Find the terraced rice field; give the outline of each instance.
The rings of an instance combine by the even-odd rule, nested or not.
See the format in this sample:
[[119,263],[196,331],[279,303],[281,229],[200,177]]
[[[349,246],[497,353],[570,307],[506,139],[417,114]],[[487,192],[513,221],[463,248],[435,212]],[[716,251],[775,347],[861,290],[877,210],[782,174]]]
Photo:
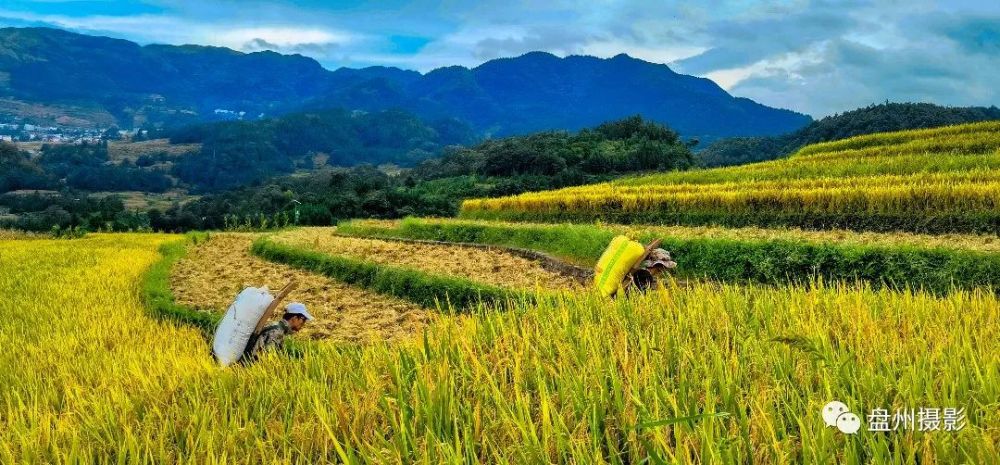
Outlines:
[[407,267],[434,274],[441,274],[466,278],[479,282],[502,287],[533,289],[559,290],[579,288],[579,284],[573,278],[545,269],[537,262],[496,249],[485,249],[448,245],[426,244],[335,236],[335,228],[299,228],[274,235],[272,239],[276,242],[334,255],[341,255],[387,265]]
[[174,265],[171,281],[171,286],[178,303],[207,311],[224,312],[238,293],[245,287],[266,285],[271,289],[279,289],[291,280],[296,280],[300,286],[285,300],[305,303],[317,320],[303,328],[302,337],[356,342],[410,337],[419,333],[426,323],[429,311],[407,301],[371,292],[280,264],[267,262],[250,254],[249,248],[256,235],[236,233],[212,234],[207,242],[189,247],[188,254]]
[[703,238],[742,240],[778,240],[827,244],[882,246],[906,246],[1000,253],[1000,235],[952,234],[922,234],[906,232],[881,233],[868,231],[836,230],[809,230],[794,228],[731,227],[711,226],[668,226],[640,224],[636,225],[601,223],[590,225],[586,224],[513,222],[493,221],[447,218],[408,218],[403,220],[354,220],[348,223],[350,229],[391,236],[395,231],[408,225],[415,227],[438,227],[450,229],[475,228],[483,227],[517,229],[530,228],[555,229],[568,227],[600,229],[633,237],[652,235],[690,239]]
[[623,223],[747,226],[787,226],[820,229],[838,228],[880,231],[902,230],[934,233],[963,232],[1000,234],[1000,122],[986,122],[941,128],[862,136],[836,142],[805,147],[790,158],[742,166],[628,178],[605,183],[488,199],[471,199],[463,202],[461,214],[467,218],[581,222],[599,220]]

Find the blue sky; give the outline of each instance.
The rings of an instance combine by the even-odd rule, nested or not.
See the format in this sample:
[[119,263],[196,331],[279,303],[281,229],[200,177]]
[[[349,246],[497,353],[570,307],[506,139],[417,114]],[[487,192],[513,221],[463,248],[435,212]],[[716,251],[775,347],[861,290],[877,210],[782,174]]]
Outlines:
[[149,43],[219,45],[249,52],[265,49],[311,56],[328,68],[382,65],[425,71],[447,65],[475,66],[489,59],[542,50],[558,55],[581,54],[608,57],[621,53],[670,66],[678,72],[709,77],[735,95],[747,97],[769,105],[797,110],[819,117],[882,101],[926,101],[950,105],[1000,105],[1000,1],[784,1],[780,2],[730,1],[659,1],[595,0],[588,2],[552,0],[544,2],[511,0],[455,1],[262,1],[206,0],[144,1],[52,0],[36,1],[6,0],[0,4],[0,25],[17,26],[43,25]]

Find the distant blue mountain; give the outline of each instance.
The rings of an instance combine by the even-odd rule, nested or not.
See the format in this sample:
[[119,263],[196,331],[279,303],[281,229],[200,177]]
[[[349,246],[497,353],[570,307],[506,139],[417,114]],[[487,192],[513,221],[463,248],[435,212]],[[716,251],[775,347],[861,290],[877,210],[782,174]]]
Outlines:
[[[143,46],[125,40],[83,35],[56,29],[40,28],[0,28],[0,98],[49,106],[46,111],[72,110],[75,120],[87,120],[87,111],[110,113],[121,127],[155,124],[174,125],[214,119],[218,109],[243,112],[250,117],[279,114],[306,108],[342,107],[351,110],[405,109],[425,118],[456,117],[484,135],[507,135],[554,129],[574,130],[634,114],[667,124],[685,136],[709,139],[731,136],[773,135],[794,131],[811,122],[811,117],[731,96],[711,80],[675,73],[665,65],[650,63],[622,54],[606,60],[582,55],[563,58],[541,52],[493,60],[471,69],[457,66],[436,69],[425,74],[386,67],[328,70],[311,58],[267,52],[244,53],[220,47],[151,45]],[[5,106],[0,111],[16,112],[17,106]]]

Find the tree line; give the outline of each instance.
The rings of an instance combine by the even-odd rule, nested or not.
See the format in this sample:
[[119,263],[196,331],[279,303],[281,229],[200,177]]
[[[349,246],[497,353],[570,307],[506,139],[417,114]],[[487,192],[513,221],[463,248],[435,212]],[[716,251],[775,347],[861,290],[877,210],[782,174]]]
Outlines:
[[[29,195],[9,194],[0,197],[0,205],[19,215],[16,227],[35,230],[83,225],[90,228],[111,229],[150,229],[166,231],[270,227],[290,224],[328,225],[345,218],[396,218],[411,215],[454,215],[462,198],[503,195],[596,182],[629,173],[683,169],[694,166],[691,144],[683,142],[675,132],[664,126],[635,116],[577,132],[554,131],[485,141],[468,147],[452,146],[441,149],[440,156],[424,159],[411,168],[385,170],[368,163],[346,168],[334,167],[288,176],[279,176],[224,191],[207,193],[196,200],[132,215],[112,196],[95,196],[70,188],[54,193]],[[152,165],[157,161],[139,159],[134,165]]]
[[[128,191],[163,192],[175,186],[165,170],[140,166],[128,160],[117,163],[109,163],[107,140],[96,143],[68,144],[42,144],[39,157],[33,158],[12,144],[0,144],[0,193],[19,190],[59,190],[65,188],[84,191]],[[146,155],[149,160],[154,155]]]

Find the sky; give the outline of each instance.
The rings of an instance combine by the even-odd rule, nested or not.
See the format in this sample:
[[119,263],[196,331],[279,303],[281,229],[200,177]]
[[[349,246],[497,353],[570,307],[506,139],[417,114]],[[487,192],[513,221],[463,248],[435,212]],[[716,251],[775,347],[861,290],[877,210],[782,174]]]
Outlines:
[[0,26],[47,26],[147,43],[219,45],[247,52],[266,50],[310,56],[329,69],[379,65],[426,71],[449,65],[475,66],[489,60],[539,50],[559,55],[589,55],[607,58],[622,53],[648,61],[667,64],[677,72],[708,77],[734,95],[820,117],[886,101],[923,101],[947,105],[1000,105],[1000,0],[908,1],[655,1],[614,0],[566,1],[483,0],[479,1],[334,1],[176,0],[172,1],[50,0],[35,1],[5,0],[0,3]]

